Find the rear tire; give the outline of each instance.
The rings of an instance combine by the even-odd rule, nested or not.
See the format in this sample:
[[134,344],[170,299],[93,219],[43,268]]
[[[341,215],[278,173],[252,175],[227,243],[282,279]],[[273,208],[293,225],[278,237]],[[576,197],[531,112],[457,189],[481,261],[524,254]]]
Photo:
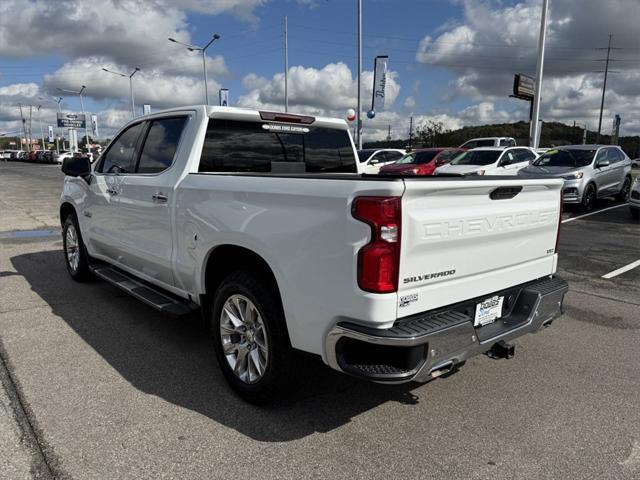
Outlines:
[[89,266],[89,257],[83,242],[76,214],[72,213],[67,216],[63,225],[63,229],[62,233],[63,239],[63,249],[66,267],[73,280],[80,282],[87,282],[91,277]]
[[596,200],[596,190],[593,184],[590,184],[586,186],[584,193],[583,191],[582,203],[581,205],[583,210],[589,212],[593,210],[595,206]]
[[287,391],[290,386],[295,362],[287,334],[283,311],[276,291],[258,274],[248,271],[237,271],[228,275],[221,283],[214,296],[210,317],[210,324],[217,360],[227,381],[234,391],[249,403],[262,404],[273,400]]
[[626,202],[630,199],[629,198],[631,187],[631,179],[630,177],[626,177],[621,190],[615,197],[617,201],[622,202]]

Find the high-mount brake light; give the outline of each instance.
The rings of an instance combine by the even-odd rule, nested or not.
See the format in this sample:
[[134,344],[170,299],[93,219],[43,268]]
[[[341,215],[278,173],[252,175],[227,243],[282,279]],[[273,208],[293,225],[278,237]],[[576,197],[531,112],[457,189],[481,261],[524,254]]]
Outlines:
[[304,124],[308,125],[315,122],[315,117],[309,116],[298,115],[285,113],[272,112],[260,111],[260,116],[262,120],[273,121],[288,123],[293,123]]
[[352,208],[353,217],[368,224],[371,228],[371,241],[358,251],[358,285],[362,290],[374,293],[389,293],[396,292],[398,288],[401,226],[401,197],[364,196],[355,198]]

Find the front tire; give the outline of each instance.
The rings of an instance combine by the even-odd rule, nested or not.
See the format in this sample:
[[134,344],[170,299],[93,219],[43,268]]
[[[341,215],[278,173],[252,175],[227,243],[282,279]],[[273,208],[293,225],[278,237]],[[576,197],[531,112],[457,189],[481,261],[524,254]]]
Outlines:
[[294,363],[293,354],[288,338],[281,305],[276,291],[260,276],[250,271],[236,271],[227,276],[221,283],[215,295],[211,311],[210,324],[217,360],[227,381],[234,391],[250,403],[261,404],[272,400],[286,391],[289,386]]
[[596,200],[596,190],[593,184],[589,184],[585,189],[584,193],[583,191],[582,206],[583,210],[589,212],[593,210],[595,206]]
[[624,183],[620,192],[615,197],[617,201],[622,202],[626,202],[630,199],[629,198],[631,187],[631,179],[630,177],[626,177]]
[[64,223],[62,232],[65,263],[70,276],[76,281],[81,282],[85,282],[89,280],[91,276],[89,266],[88,255],[82,239],[78,222],[76,215],[72,213],[67,216]]

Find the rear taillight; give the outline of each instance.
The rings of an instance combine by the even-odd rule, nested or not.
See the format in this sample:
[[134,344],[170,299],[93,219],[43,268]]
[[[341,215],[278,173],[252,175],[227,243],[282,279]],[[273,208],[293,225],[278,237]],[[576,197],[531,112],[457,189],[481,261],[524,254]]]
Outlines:
[[352,210],[353,217],[368,224],[371,228],[371,241],[358,251],[358,285],[362,290],[375,293],[388,293],[397,291],[399,270],[401,222],[401,197],[389,197],[365,196],[356,198],[353,203]]
[[555,253],[557,253],[559,248],[560,232],[562,220],[563,208],[563,192],[561,189],[560,194],[560,200],[559,217],[558,222],[557,235],[555,247]]

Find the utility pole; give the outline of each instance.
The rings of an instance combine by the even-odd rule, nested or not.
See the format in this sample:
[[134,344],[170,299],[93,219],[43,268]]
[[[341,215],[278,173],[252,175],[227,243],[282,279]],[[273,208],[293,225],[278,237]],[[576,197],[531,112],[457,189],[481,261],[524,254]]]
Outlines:
[[[615,61],[615,59],[610,59],[610,54],[611,50],[619,50],[622,48],[616,48],[611,46],[613,34],[609,34],[608,48],[606,47],[607,52],[606,59],[604,59],[605,63],[604,78],[600,109],[598,129],[596,143],[599,143],[601,134],[602,120],[606,89],[609,66],[610,61]],[[605,48],[599,48],[596,50],[605,50]]]
[[[23,114],[22,104],[20,102],[19,106],[21,115],[22,129],[25,141],[25,149],[27,146],[27,142],[26,121]],[[21,138],[20,145],[20,149],[22,152],[22,140]]]
[[44,145],[45,147],[44,133],[42,123],[41,114],[42,116],[41,111],[40,112],[42,106],[40,105],[37,106],[38,118],[41,132],[42,148],[44,150],[45,150]]
[[539,135],[538,133],[539,125],[541,90],[544,65],[544,58],[547,24],[548,0],[543,0],[539,41],[539,45],[536,72],[536,78],[533,102],[533,107],[532,118],[530,128],[530,137],[529,145],[534,149],[538,147],[538,141]]
[[357,85],[357,116],[356,120],[357,128],[357,133],[358,149],[362,150],[362,135],[361,102],[361,85],[362,63],[362,0],[358,0],[358,40],[357,44],[358,48]]
[[412,147],[413,131],[413,116],[411,116],[410,119],[409,139],[409,147]]
[[284,86],[285,108],[285,112],[288,112],[288,69],[289,71],[288,64],[288,18],[285,14],[284,19],[284,65],[285,69],[284,74]]
[[33,107],[34,106],[30,105],[29,122],[29,129],[28,127],[29,138],[28,143],[29,141],[29,149],[30,151],[33,150],[32,135],[32,111]]
[[391,140],[391,125],[388,125],[388,129],[387,142],[390,142]]

